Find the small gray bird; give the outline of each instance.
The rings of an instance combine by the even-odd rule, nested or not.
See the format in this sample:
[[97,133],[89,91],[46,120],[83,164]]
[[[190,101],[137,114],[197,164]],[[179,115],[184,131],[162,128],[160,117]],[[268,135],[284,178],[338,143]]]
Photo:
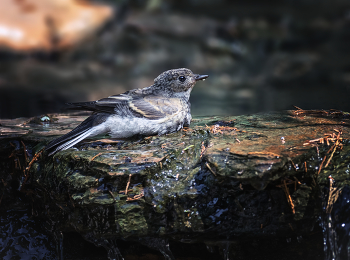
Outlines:
[[79,109],[93,111],[93,114],[70,132],[63,136],[50,142],[46,147],[50,155],[54,154],[59,151],[68,149],[86,138],[108,133],[113,138],[127,138],[136,135],[150,136],[151,135],[160,135],[178,131],[185,126],[189,126],[191,121],[190,104],[189,99],[192,89],[197,81],[206,79],[209,75],[202,75],[194,74],[191,70],[184,68],[165,71],[154,80],[154,84],[146,88],[130,90],[122,94],[112,96],[91,102],[74,103],[70,104]]

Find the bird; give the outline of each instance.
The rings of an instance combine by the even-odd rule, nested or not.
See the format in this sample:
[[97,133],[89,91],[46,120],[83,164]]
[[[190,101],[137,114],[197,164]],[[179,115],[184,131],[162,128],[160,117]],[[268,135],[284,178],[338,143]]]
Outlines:
[[143,136],[162,135],[178,131],[184,127],[189,126],[192,118],[190,110],[191,106],[189,100],[191,92],[196,82],[207,79],[209,75],[203,75],[195,74],[189,69],[183,68],[167,70],[154,79],[154,84],[146,88],[129,90],[124,93],[103,98],[96,101],[73,103],[67,103],[77,109],[92,111],[92,114],[74,129],[66,134],[48,143],[44,150],[49,151],[49,156],[63,150],[69,149],[83,140],[92,137],[103,134],[109,134],[110,138],[121,139],[125,139],[134,136]]

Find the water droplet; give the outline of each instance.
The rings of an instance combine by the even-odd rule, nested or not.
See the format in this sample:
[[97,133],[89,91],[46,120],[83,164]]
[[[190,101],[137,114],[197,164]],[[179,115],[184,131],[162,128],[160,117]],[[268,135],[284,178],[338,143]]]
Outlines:
[[215,248],[214,247],[210,245],[206,245],[207,250],[211,253],[214,253],[215,252]]
[[47,116],[43,116],[42,118],[41,116],[41,121],[44,122],[49,122],[50,120],[51,119]]
[[297,240],[300,244],[302,242],[303,238],[302,236],[297,236]]
[[340,226],[345,227],[345,223],[344,223]]

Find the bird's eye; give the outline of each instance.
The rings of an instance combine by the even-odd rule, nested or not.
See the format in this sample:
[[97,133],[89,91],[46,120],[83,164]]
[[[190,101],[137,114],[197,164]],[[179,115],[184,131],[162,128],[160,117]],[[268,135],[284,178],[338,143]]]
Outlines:
[[183,76],[180,76],[179,79],[180,82],[183,82],[187,79]]

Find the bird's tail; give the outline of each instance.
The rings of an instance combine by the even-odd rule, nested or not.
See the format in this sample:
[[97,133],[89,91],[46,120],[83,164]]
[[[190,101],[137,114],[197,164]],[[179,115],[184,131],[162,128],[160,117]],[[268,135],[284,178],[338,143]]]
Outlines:
[[68,149],[70,148],[84,139],[90,136],[94,136],[95,129],[94,128],[94,122],[96,118],[94,117],[97,117],[93,115],[84,120],[83,122],[70,132],[50,142],[45,148],[46,151],[49,151],[49,156],[54,154],[59,151]]

